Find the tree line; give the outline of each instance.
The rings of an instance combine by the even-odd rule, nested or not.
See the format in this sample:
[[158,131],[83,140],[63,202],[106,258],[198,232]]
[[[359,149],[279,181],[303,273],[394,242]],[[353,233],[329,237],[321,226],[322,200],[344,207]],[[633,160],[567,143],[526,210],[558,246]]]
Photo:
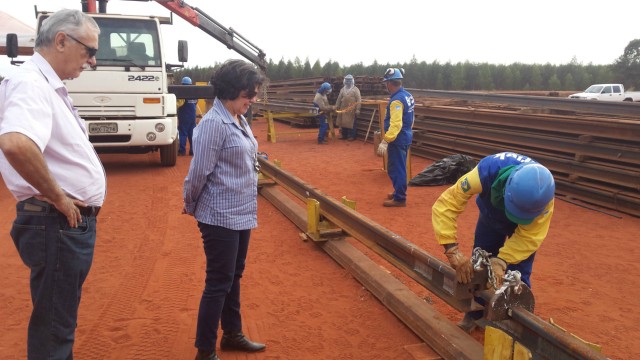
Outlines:
[[[487,91],[497,90],[506,91],[534,91],[538,90],[553,91],[567,91],[582,90],[595,83],[623,83],[628,90],[640,90],[640,38],[629,43],[621,56],[612,63],[607,65],[581,64],[574,58],[570,63],[561,65],[512,63],[507,65],[465,62],[447,63],[418,61],[415,57],[408,62],[391,64],[381,64],[374,61],[370,66],[360,63],[345,66],[330,60],[322,65],[318,59],[312,65],[308,58],[302,61],[298,58],[287,60],[281,59],[277,62],[268,60],[266,74],[271,81],[313,77],[340,77],[345,75],[381,77],[388,67],[400,67],[405,69],[404,86],[411,88],[462,91],[482,90]],[[186,68],[175,71],[174,78],[177,82],[184,76],[189,76],[195,81],[208,81],[213,72],[220,64],[216,62],[215,66]]]

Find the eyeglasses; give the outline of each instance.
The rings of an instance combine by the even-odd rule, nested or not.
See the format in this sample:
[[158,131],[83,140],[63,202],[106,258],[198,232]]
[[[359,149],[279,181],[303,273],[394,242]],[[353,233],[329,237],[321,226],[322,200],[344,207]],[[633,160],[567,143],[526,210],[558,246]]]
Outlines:
[[69,37],[75,41],[83,46],[86,50],[89,57],[90,58],[94,57],[98,51],[98,50],[99,49],[88,46],[73,36],[69,34],[65,33],[65,35]]

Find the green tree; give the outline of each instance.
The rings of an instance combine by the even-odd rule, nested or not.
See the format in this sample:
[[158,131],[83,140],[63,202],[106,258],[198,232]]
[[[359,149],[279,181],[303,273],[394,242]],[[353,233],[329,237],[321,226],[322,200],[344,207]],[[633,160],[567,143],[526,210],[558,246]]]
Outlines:
[[547,90],[560,90],[561,88],[561,83],[557,76],[554,73],[549,80],[548,82],[548,86]]
[[573,77],[571,73],[567,73],[564,78],[564,82],[563,89],[568,90],[579,90],[574,81]]
[[622,82],[624,82],[626,87],[640,89],[640,39],[634,39],[626,46],[622,55],[614,62],[613,66],[618,79]]

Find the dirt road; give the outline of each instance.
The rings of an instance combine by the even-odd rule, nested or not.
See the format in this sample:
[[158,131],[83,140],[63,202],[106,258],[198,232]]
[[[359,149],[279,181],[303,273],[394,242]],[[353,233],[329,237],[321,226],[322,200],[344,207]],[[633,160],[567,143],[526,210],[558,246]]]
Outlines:
[[[203,285],[205,263],[198,229],[193,218],[180,214],[182,203],[182,182],[189,166],[190,157],[179,157],[177,167],[161,168],[157,154],[142,155],[101,155],[108,177],[107,200],[98,220],[98,238],[93,267],[84,288],[75,349],[76,359],[193,359],[195,350],[193,346],[198,303]],[[264,199],[259,198],[259,226],[253,233],[243,285],[243,309],[245,333],[269,346],[265,353],[249,355],[222,351],[222,359],[415,359],[416,348],[426,356],[420,340],[379,303],[372,295],[313,243],[301,241],[299,231]],[[640,343],[634,340],[640,336],[640,290],[638,281],[640,250],[635,241],[640,230],[640,219],[624,215],[619,218],[557,200],[556,212],[549,235],[536,258],[532,280],[536,303],[536,314],[546,319],[550,317],[573,333],[603,346],[605,354],[613,359],[634,359],[640,357]],[[381,168],[381,160],[373,155],[372,145],[355,142],[333,141],[327,146],[317,146],[314,133],[281,136],[276,144],[267,143],[264,121],[256,121],[253,126],[262,150],[268,153],[271,160],[282,160],[283,168],[335,198],[344,196],[357,201],[358,211],[443,259],[441,248],[435,244],[430,219],[430,207],[444,187],[411,187],[407,208],[383,208],[381,204],[390,188],[390,182]],[[21,262],[8,234],[15,213],[14,200],[2,184],[0,188],[0,262],[3,272],[0,282],[0,359],[25,359],[26,326],[31,308],[28,288],[28,271]],[[471,240],[477,209],[472,203],[459,225],[464,251],[471,252]],[[408,284],[454,322],[462,317],[425,290]],[[431,163],[427,159],[413,158],[413,173],[417,174]],[[291,131],[284,125],[278,125],[282,130]]]

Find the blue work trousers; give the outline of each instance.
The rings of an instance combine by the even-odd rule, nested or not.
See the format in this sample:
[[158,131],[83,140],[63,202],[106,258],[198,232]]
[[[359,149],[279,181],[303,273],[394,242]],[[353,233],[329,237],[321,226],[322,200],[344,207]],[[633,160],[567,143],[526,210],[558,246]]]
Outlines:
[[179,140],[179,150],[178,150],[180,154],[186,154],[186,144],[188,139],[190,149],[189,153],[193,156],[193,144],[192,140],[193,136],[193,132],[196,126],[196,122],[195,118],[193,119],[180,119],[178,124]]
[[30,270],[30,288],[33,308],[28,327],[27,347],[28,359],[33,360],[73,359],[73,347],[82,287],[92,264],[96,234],[96,218],[84,216],[76,229],[69,227],[67,218],[48,203],[31,198],[16,204],[17,215],[10,233],[16,247],[23,262]]
[[[500,248],[504,246],[506,239],[512,235],[517,227],[515,223],[498,224],[487,217],[480,214],[476,227],[475,232],[474,248],[479,247],[491,254],[492,257],[497,256]],[[531,288],[530,277],[532,273],[533,264],[536,252],[535,252],[526,259],[517,264],[508,264],[507,270],[518,270],[521,274],[521,280]],[[480,319],[483,315],[483,311],[479,310],[470,313],[474,319]],[[482,305],[484,305],[484,300],[476,296],[475,300]]]
[[325,141],[325,137],[327,133],[328,129],[328,124],[327,117],[326,115],[322,115],[318,117],[319,125],[318,139],[318,143],[321,143]]
[[391,180],[393,188],[394,188],[393,199],[398,202],[406,202],[407,180],[407,173],[406,166],[408,151],[410,145],[397,145],[392,142],[388,144],[387,153],[387,171],[388,175]]
[[244,271],[251,230],[232,230],[227,228],[206,224],[199,221],[198,225],[201,231],[206,259],[206,272],[205,287],[201,298],[198,316],[195,345],[198,349],[208,351],[215,350],[216,346],[218,325],[220,324],[224,333],[234,333],[242,330],[242,323],[240,309],[240,280]]

